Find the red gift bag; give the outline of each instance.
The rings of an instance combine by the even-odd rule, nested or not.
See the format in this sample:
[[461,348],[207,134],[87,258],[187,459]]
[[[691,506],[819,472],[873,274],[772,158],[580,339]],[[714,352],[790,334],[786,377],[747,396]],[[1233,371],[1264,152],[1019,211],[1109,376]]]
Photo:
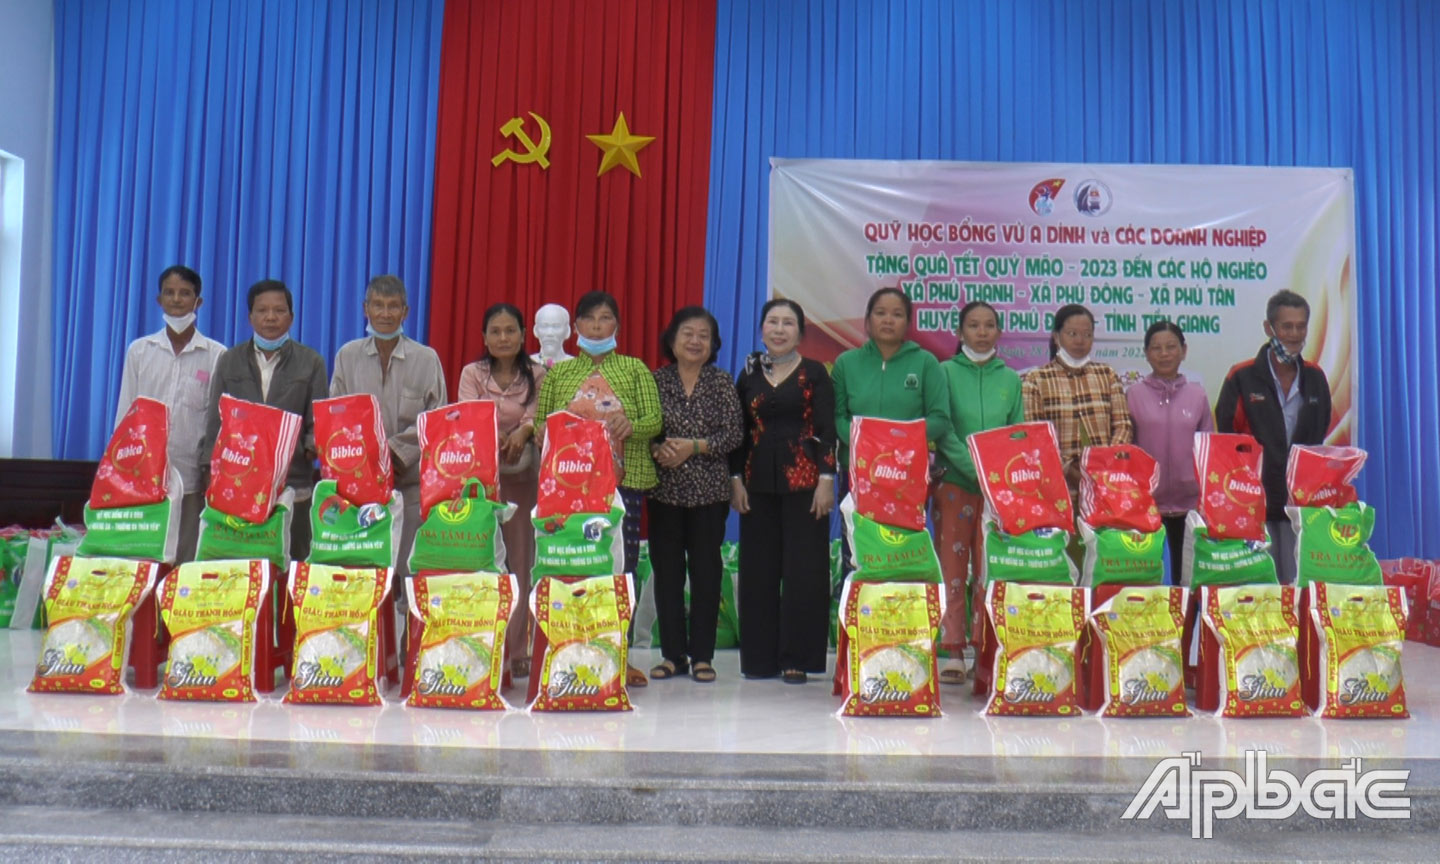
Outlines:
[[498,437],[495,404],[491,401],[470,400],[440,407],[420,414],[416,423],[421,450],[420,513],[422,521],[434,505],[447,500],[459,500],[467,481],[478,480],[487,499],[500,503],[498,484]]
[[1112,528],[1152,533],[1161,529],[1161,517],[1153,497],[1159,479],[1157,462],[1146,451],[1135,445],[1093,446],[1084,449],[1081,457],[1080,516],[1089,525],[1096,528]]
[[1361,469],[1368,457],[1365,450],[1355,447],[1293,445],[1287,459],[1286,480],[1290,506],[1309,507],[1326,506],[1336,508],[1358,501],[1358,494],[1351,482]]
[[1261,475],[1263,451],[1254,438],[1248,435],[1196,432],[1194,458],[1200,488],[1199,511],[1213,539],[1265,540],[1266,497]]
[[1054,528],[1070,532],[1075,530],[1069,494],[1054,428],[1049,422],[1030,422],[974,433],[966,439],[987,505],[1004,533],[1018,534],[1043,528]]
[[920,531],[926,527],[925,510],[929,487],[928,450],[924,420],[898,421],[867,417],[855,417],[851,425],[849,479],[855,512],[879,523]]
[[314,401],[315,438],[320,454],[322,480],[336,480],[338,494],[355,505],[388,504],[393,490],[393,472],[390,452],[378,402],[373,394],[357,394]]
[[96,472],[90,497],[90,506],[99,509],[155,504],[167,498],[168,450],[168,408],[163,402],[140,396],[131,405],[115,429]]
[[270,517],[285,481],[300,433],[303,418],[278,408],[222,395],[220,402],[221,425],[210,463],[211,474],[206,503],[217,510],[255,524],[263,523]]
[[604,513],[610,511],[618,483],[609,434],[603,422],[583,418],[570,412],[560,411],[547,417],[544,445],[539,472],[539,490],[534,517],[542,519],[576,513]]

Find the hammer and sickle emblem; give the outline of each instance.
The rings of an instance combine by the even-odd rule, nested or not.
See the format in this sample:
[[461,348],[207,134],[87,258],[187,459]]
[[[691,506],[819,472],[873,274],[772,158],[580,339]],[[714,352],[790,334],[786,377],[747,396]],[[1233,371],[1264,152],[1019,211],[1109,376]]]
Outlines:
[[545,120],[534,112],[527,112],[538,123],[541,133],[539,143],[533,141],[524,131],[525,120],[521,117],[513,117],[500,128],[502,135],[515,138],[524,148],[525,153],[518,153],[508,148],[492,157],[492,165],[497,167],[506,159],[520,163],[538,163],[542,169],[548,168],[549,162],[546,157],[551,143],[551,130]]

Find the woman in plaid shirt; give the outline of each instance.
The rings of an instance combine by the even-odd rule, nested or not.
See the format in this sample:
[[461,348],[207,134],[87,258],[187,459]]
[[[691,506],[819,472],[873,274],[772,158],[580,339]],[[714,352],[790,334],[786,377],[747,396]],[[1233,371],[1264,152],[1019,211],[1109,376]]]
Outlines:
[[[644,492],[657,484],[656,467],[649,450],[650,440],[662,430],[662,411],[654,376],[642,360],[616,353],[616,335],[620,319],[617,300],[607,292],[591,291],[581,297],[574,308],[579,356],[558,363],[544,376],[535,417],[536,440],[543,441],[545,419],[555,411],[566,410],[583,417],[604,422],[611,437],[617,480],[626,511],[623,524],[625,571],[633,574],[638,559],[639,529]],[[627,686],[640,688],[648,683],[643,673],[631,666],[627,671]]]
[[1027,421],[1050,421],[1054,426],[1073,504],[1078,489],[1081,453],[1086,446],[1127,444],[1133,441],[1133,431],[1125,391],[1119,378],[1110,366],[1091,360],[1094,337],[1094,316],[1084,305],[1072,304],[1063,307],[1056,313],[1051,333],[1050,362],[1025,374],[1022,385],[1023,411]]

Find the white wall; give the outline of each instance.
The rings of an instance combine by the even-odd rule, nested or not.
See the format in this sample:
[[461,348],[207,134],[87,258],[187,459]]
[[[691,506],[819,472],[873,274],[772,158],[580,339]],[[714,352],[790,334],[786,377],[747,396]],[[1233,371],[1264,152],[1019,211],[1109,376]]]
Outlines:
[[[14,419],[11,454],[0,449],[0,456],[47,458],[51,453],[51,264],[53,84],[53,0],[0,0],[0,149],[24,160],[23,238],[20,267],[20,295],[18,305],[0,304],[0,333],[12,332],[18,336],[0,343],[0,370],[14,374],[14,404],[0,406],[0,424]],[[0,433],[0,448],[7,437]]]

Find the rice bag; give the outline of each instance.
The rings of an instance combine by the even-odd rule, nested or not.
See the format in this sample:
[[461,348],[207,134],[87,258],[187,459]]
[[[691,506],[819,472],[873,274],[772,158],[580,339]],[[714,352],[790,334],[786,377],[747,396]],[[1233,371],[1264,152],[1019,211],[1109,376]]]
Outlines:
[[424,623],[407,703],[416,707],[504,710],[509,707],[500,694],[503,671],[506,627],[519,596],[516,576],[491,572],[467,572],[447,574],[419,573],[406,582],[410,614]]
[[312,530],[309,563],[354,566],[393,567],[401,541],[404,503],[400,492],[392,492],[387,504],[370,503],[360,504],[340,493],[338,481],[322,480],[314,488],[309,516]]
[[1297,647],[1298,631],[1295,588],[1276,585],[1249,585],[1237,587],[1213,587],[1206,590],[1201,614],[1203,626],[1213,633],[1219,644],[1219,715],[1228,717],[1301,716],[1306,712],[1302,697]]
[[554,575],[585,576],[608,572],[624,572],[623,522],[625,511],[621,495],[615,493],[609,511],[596,513],[584,512],[538,516],[538,505],[531,520],[535,529],[536,543],[532,572],[533,577]]
[[1302,507],[1342,507],[1358,500],[1358,494],[1351,482],[1362,468],[1367,458],[1367,452],[1359,447],[1298,445],[1291,446],[1287,459],[1286,481],[1290,505]]
[[262,560],[182,563],[162,579],[157,590],[158,611],[171,635],[168,657],[158,698],[170,700],[255,702],[255,658],[257,638],[270,638],[270,633],[257,633],[257,616],[270,595],[270,564]]
[[[206,500],[210,508],[253,524],[262,524],[271,517],[288,473],[301,430],[302,417],[278,408],[222,395],[220,401],[221,425],[210,461],[210,479]],[[228,557],[260,557],[241,555]]]
[[987,509],[1002,531],[1012,535],[1043,528],[1054,528],[1069,532],[1074,531],[1074,516],[1054,428],[1047,422],[1031,422],[1007,426],[971,434],[967,440]]
[[1113,528],[1093,528],[1083,519],[1078,523],[1084,554],[1081,571],[1081,584],[1087,586],[1108,584],[1131,585],[1161,585],[1164,581],[1163,553],[1166,547],[1165,531],[1161,530],[1150,532]]
[[1263,450],[1250,435],[1197,432],[1195,436],[1194,461],[1200,486],[1198,510],[1213,539],[1265,540],[1266,497],[1262,479]]
[[1087,595],[1084,589],[1055,585],[1023,585],[993,581],[986,590],[986,609],[998,643],[994,662],[991,692],[985,713],[993,715],[1079,715],[1079,696],[1076,685],[1078,670],[1077,645],[1087,616]]
[[511,518],[516,509],[514,504],[496,502],[482,496],[480,480],[469,478],[459,498],[443,500],[433,507],[417,529],[408,562],[409,572],[414,573],[424,570],[500,571],[507,569],[506,549],[500,524]]
[[83,510],[86,532],[80,543],[77,554],[90,557],[116,557],[146,559],[169,563],[175,561],[179,536],[179,523],[184,492],[182,479],[177,469],[170,465],[166,496],[156,503],[109,507],[96,510],[88,500]]
[[544,518],[580,513],[594,514],[609,512],[618,484],[610,437],[604,422],[585,419],[566,411],[552,413],[546,420],[544,444],[539,472],[539,493],[533,517]]
[[1127,444],[1111,446],[1089,446],[1082,451],[1079,505],[1081,520],[1095,528],[1122,529],[1149,534],[1161,530],[1161,516],[1152,496],[1159,480],[1158,466],[1154,458],[1138,446]]
[[170,478],[168,452],[169,422],[169,408],[161,401],[139,396],[131,404],[113,432],[98,466],[91,490],[90,501],[97,509],[154,504],[166,499]]
[[633,586],[628,573],[564,581],[552,578],[538,580],[530,599],[532,616],[548,641],[540,667],[538,694],[530,706],[531,711],[631,711],[625,676],[627,665],[627,630],[634,611]]
[[1205,585],[1274,584],[1278,582],[1274,560],[1269,551],[1270,539],[1267,531],[1263,531],[1261,541],[1241,539],[1219,539],[1212,537],[1198,511],[1191,511],[1187,514],[1182,557],[1182,584],[1192,589]]
[[422,519],[428,518],[431,508],[442,501],[459,499],[471,480],[478,481],[481,496],[495,502],[500,502],[498,483],[498,437],[495,402],[487,400],[466,400],[421,413],[417,421],[418,440],[421,451],[420,480],[420,514]]
[[1342,584],[1380,586],[1383,582],[1380,563],[1367,543],[1374,531],[1375,510],[1363,502],[1355,501],[1341,507],[1287,507],[1286,511],[1296,534],[1297,586],[1303,589],[1313,581]]
[[987,515],[982,521],[981,578],[986,583],[997,581],[1009,582],[1075,584],[1077,573],[1073,562],[1067,550],[1071,538],[1064,530],[1045,528],[1013,534],[1006,533]]
[[202,509],[198,533],[196,557],[199,561],[260,559],[268,561],[277,568],[286,568],[290,558],[291,521],[293,516],[294,491],[287,486],[278,499],[270,516],[261,523],[256,524],[208,506]]
[[284,698],[285,703],[373,705],[383,704],[378,685],[379,640],[378,623],[379,609],[389,590],[392,570],[385,568],[346,568],[297,562],[290,566],[288,591],[293,607],[295,634],[292,682]]
[[62,692],[104,694],[124,694],[124,669],[128,655],[134,611],[150,592],[158,568],[155,562],[69,556],[55,557],[45,576],[43,590],[44,607],[49,624],[39,653],[34,676],[28,688],[30,692]]
[[856,570],[855,578],[868,581],[941,582],[939,562],[930,533],[922,528],[918,530],[896,526],[873,520],[857,511],[853,494],[842,499],[840,510],[852,553],[852,562]]
[[858,581],[853,578],[845,582],[840,604],[846,636],[846,652],[837,662],[845,662],[842,716],[940,716],[936,653],[940,622],[944,612],[944,590],[936,583]]
[[924,420],[899,421],[868,417],[855,417],[852,421],[849,444],[849,479],[854,511],[868,519],[886,525],[913,530],[925,530],[929,482],[928,449]]
[[391,457],[378,400],[373,394],[357,394],[317,400],[313,403],[314,435],[319,449],[322,480],[335,481],[338,494],[353,504],[389,504],[393,488],[393,471]]
[[1338,718],[1382,717],[1389,718],[1408,718],[1401,665],[1401,657],[1408,610],[1404,592],[1390,586],[1340,586],[1318,582],[1310,586],[1310,611],[1315,628],[1320,635],[1319,654],[1320,706],[1316,716]]
[[1184,587],[1126,587],[1093,611],[1091,620],[1099,636],[1105,675],[1105,690],[1102,716],[1117,717],[1154,716],[1184,717],[1190,713],[1186,706],[1181,642],[1188,597]]

